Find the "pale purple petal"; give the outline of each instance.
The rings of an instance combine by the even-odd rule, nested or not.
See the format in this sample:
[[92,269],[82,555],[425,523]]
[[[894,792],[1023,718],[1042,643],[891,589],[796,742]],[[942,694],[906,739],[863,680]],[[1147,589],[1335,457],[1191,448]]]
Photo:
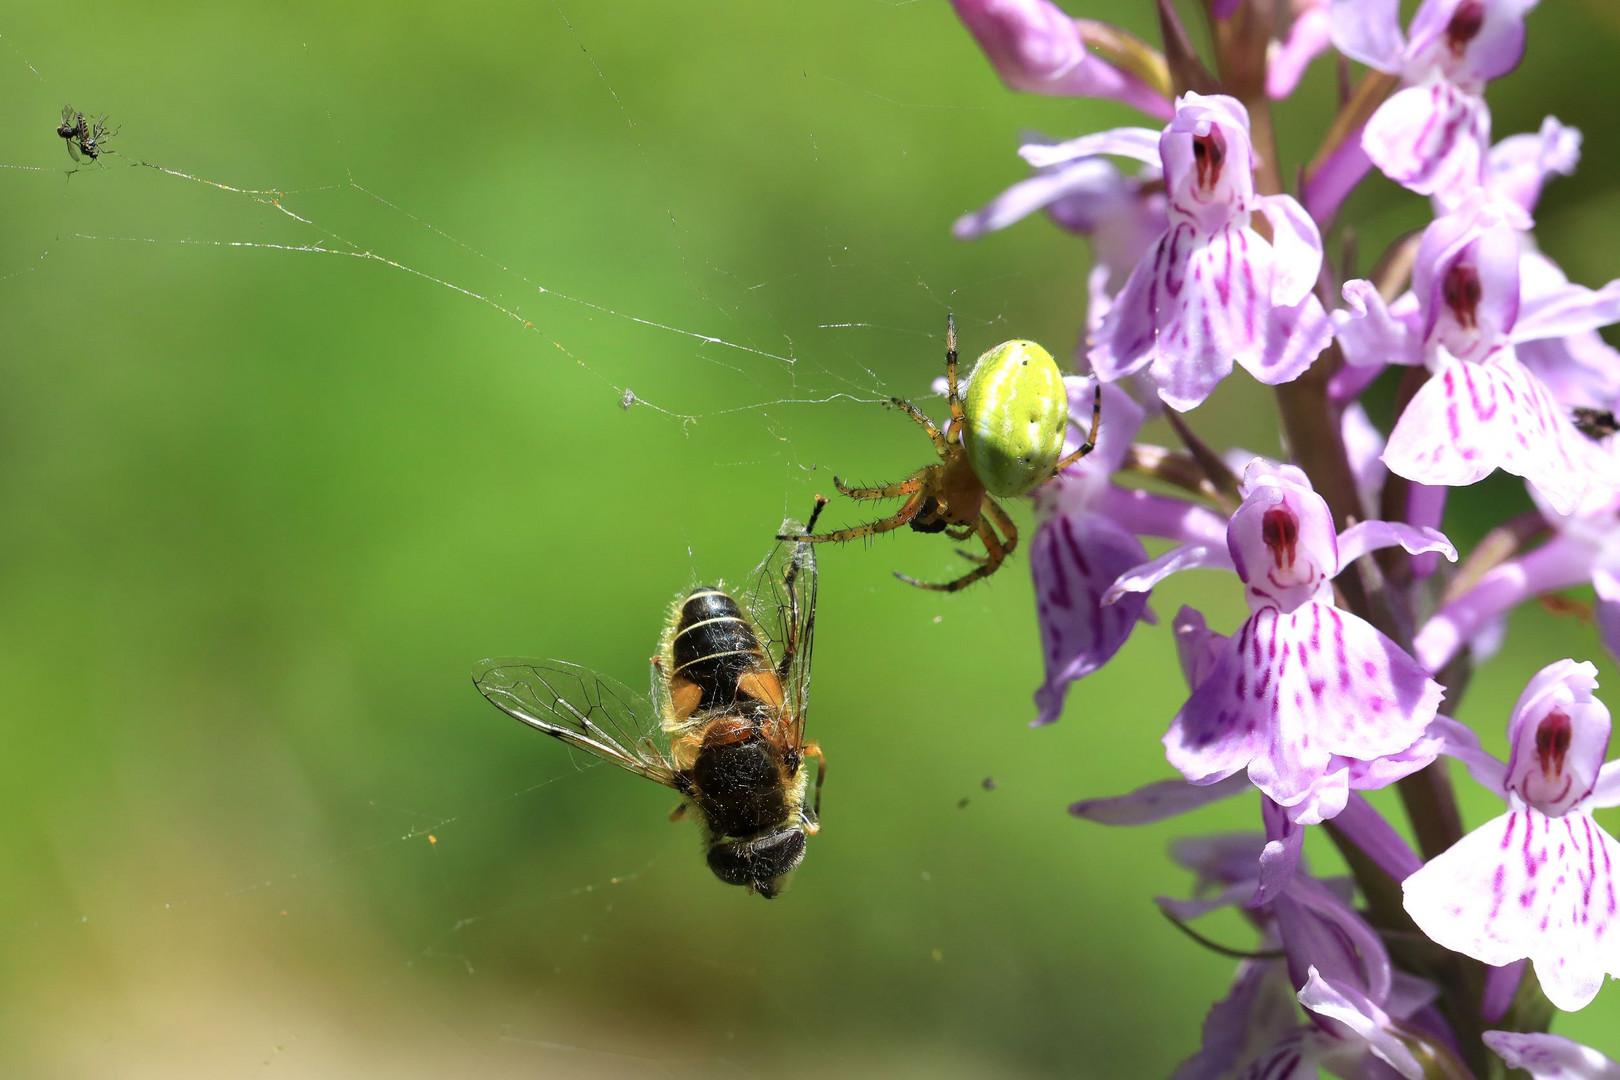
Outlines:
[[1285,37],[1279,42],[1274,42],[1268,53],[1266,95],[1276,101],[1285,98],[1293,93],[1310,62],[1331,45],[1332,28],[1329,4],[1321,0],[1297,12]]
[[1088,52],[1077,22],[1049,0],[952,0],[958,15],[982,48],[1005,85],[1012,90],[1047,95],[1110,98],[1130,104],[1153,115],[1169,117],[1169,102],[1137,77]]
[[1249,790],[1247,779],[1236,775],[1225,782],[1201,786],[1190,784],[1180,779],[1165,780],[1149,784],[1126,795],[1080,800],[1070,805],[1069,814],[1104,825],[1129,826],[1156,823]]
[[1393,74],[1399,71],[1400,59],[1406,48],[1406,41],[1399,22],[1399,0],[1332,0],[1330,11],[1331,35],[1334,46],[1350,58],[1377,70]]
[[1420,66],[1426,59],[1449,78],[1476,91],[1482,90],[1485,82],[1511,72],[1522,59],[1525,37],[1524,17],[1538,0],[1486,0],[1466,6],[1459,0],[1429,0],[1420,7],[1412,22],[1409,51]]
[[[1187,544],[1224,548],[1226,540],[1226,519],[1208,507],[1140,489],[1127,489],[1110,485],[1102,495],[1098,504],[1098,509],[1134,533],[1161,537]],[[1223,561],[1219,567],[1230,569],[1229,563]]]
[[1395,880],[1405,879],[1423,864],[1407,843],[1382,815],[1378,813],[1364,797],[1358,794],[1351,796],[1345,809],[1334,819],[1337,827],[1364,853]]
[[1373,163],[1389,178],[1419,194],[1430,195],[1445,189],[1462,189],[1482,183],[1483,158],[1490,131],[1490,113],[1483,100],[1442,79],[1401,90],[1383,103],[1370,119],[1362,135],[1362,146]]
[[1204,681],[1213,670],[1228,640],[1225,636],[1208,629],[1202,614],[1189,606],[1183,606],[1178,611],[1171,624],[1181,668],[1190,689]]
[[1526,289],[1521,305],[1519,317],[1510,334],[1510,340],[1531,340],[1560,337],[1609,325],[1620,321],[1620,278],[1596,290],[1572,284],[1552,293],[1533,295]]
[[1387,474],[1387,469],[1380,459],[1385,443],[1384,435],[1371,421],[1362,405],[1357,400],[1345,405],[1341,419],[1341,431],[1351,469],[1356,479],[1356,485],[1365,513],[1374,512]]
[[1559,338],[1517,343],[1514,349],[1518,357],[1534,375],[1543,381],[1559,404],[1605,409],[1620,399],[1620,351],[1607,344],[1595,330]]
[[1386,1000],[1392,987],[1393,967],[1378,932],[1324,882],[1301,875],[1278,901],[1275,908],[1278,931],[1286,951],[1291,975],[1296,983],[1304,983],[1311,965],[1340,987],[1353,988],[1379,1002]]
[[1296,467],[1276,464],[1264,458],[1254,458],[1243,471],[1243,502],[1233,515],[1227,530],[1227,544],[1234,568],[1249,588],[1251,608],[1262,603],[1273,604],[1289,611],[1328,592],[1327,581],[1339,571],[1340,559],[1332,516],[1324,499],[1313,490],[1307,476]]
[[1412,293],[1405,294],[1392,305],[1386,305],[1375,286],[1369,281],[1357,279],[1346,283],[1341,290],[1348,308],[1335,311],[1332,318],[1347,364],[1361,366],[1382,366],[1388,364],[1415,365],[1422,362],[1423,350],[1418,298]]
[[1420,739],[1438,704],[1442,689],[1393,643],[1358,617],[1321,603],[1309,603],[1286,615],[1265,607],[1246,621],[1227,647],[1210,678],[1197,689],[1177,715],[1164,739],[1170,763],[1195,783],[1210,783],[1247,766],[1251,780],[1276,802],[1290,807],[1311,794],[1338,755],[1366,760],[1402,752]]
[[1173,549],[1119,577],[1104,596],[1104,603],[1115,603],[1128,593],[1147,592],[1165,578],[1176,572],[1193,569],[1232,569],[1230,558],[1225,549],[1202,545],[1185,545]]
[[1522,960],[1508,965],[1487,967],[1485,973],[1485,983],[1481,997],[1480,1013],[1486,1023],[1499,1023],[1510,1007],[1522,983],[1523,976],[1528,966],[1528,960]]
[[1437,370],[1412,399],[1396,424],[1382,459],[1393,472],[1424,484],[1458,486],[1475,483],[1499,467],[1530,480],[1557,511],[1568,513],[1594,483],[1612,487],[1612,467],[1606,469],[1545,388],[1506,350],[1498,352],[1489,364],[1461,362],[1442,350]]
[[1620,974],[1620,903],[1613,874],[1620,859],[1620,845],[1586,814],[1575,812],[1553,819],[1529,807],[1507,812],[1470,833],[1403,882],[1405,908],[1423,932],[1440,945],[1494,966],[1529,957],[1549,1001],[1568,1012],[1582,1008],[1595,996],[1607,974]]
[[1316,286],[1322,262],[1322,241],[1316,223],[1292,196],[1276,195],[1259,198],[1259,209],[1273,227],[1271,244],[1274,255],[1274,268],[1271,289],[1271,303],[1281,306],[1292,306],[1303,302]]
[[1139,127],[1123,127],[1090,134],[1056,144],[1030,143],[1020,147],[1019,153],[1032,167],[1043,168],[1099,155],[1112,155],[1130,158],[1156,166],[1160,164],[1159,144],[1161,133],[1157,130]]
[[1101,668],[1122,647],[1143,613],[1148,598],[1142,593],[1126,593],[1115,603],[1104,605],[1101,598],[1118,576],[1146,561],[1147,553],[1137,538],[1107,517],[1081,508],[1048,516],[1038,527],[1031,546],[1030,557],[1046,677],[1035,694],[1036,726],[1055,722],[1061,714],[1069,684]]
[[1338,538],[1340,571],[1370,551],[1398,545],[1411,554],[1437,552],[1445,555],[1448,560],[1456,562],[1457,554],[1451,542],[1436,529],[1399,523],[1372,520],[1359,522],[1346,529]]
[[1456,212],[1437,219],[1422,235],[1413,270],[1413,291],[1424,300],[1425,344],[1431,351],[1440,345],[1460,359],[1482,361],[1500,346],[1518,318],[1521,304],[1521,238],[1502,213],[1501,204],[1489,201],[1477,188]]
[[[1282,965],[1274,961],[1242,961],[1227,998],[1213,1005],[1204,1022],[1200,1049],[1178,1067],[1170,1080],[1226,1080],[1234,1075],[1263,1076],[1271,1080],[1315,1080],[1316,1061],[1300,1051],[1293,995]],[[1257,1058],[1266,1058],[1272,1068],[1257,1074],[1253,1067],[1239,1075],[1236,1070]]]
[[1377,790],[1401,780],[1427,766],[1440,754],[1443,743],[1438,737],[1423,737],[1402,751],[1369,760],[1347,759],[1349,787],[1355,791]]
[[1040,172],[1011,186],[978,211],[963,215],[953,224],[953,235],[958,239],[973,239],[1008,226],[1028,215],[1064,198],[1093,195],[1100,183],[1110,180],[1118,184],[1122,178],[1109,162],[1100,158],[1083,158],[1068,164]]
[[1366,996],[1351,988],[1336,986],[1324,980],[1313,965],[1305,984],[1298,993],[1300,1003],[1316,1014],[1339,1022],[1366,1042],[1370,1051],[1407,1080],[1424,1080],[1424,1069],[1401,1038],[1396,1034],[1389,1016]]
[[1253,895],[1245,906],[1257,908],[1270,903],[1292,882],[1302,859],[1305,827],[1290,818],[1286,810],[1267,798],[1261,797],[1261,809],[1267,838],[1258,860],[1258,882]]
[[1581,134],[1578,129],[1561,124],[1555,117],[1547,116],[1537,134],[1514,135],[1500,141],[1490,150],[1487,160],[1487,183],[1498,196],[1510,200],[1528,215],[1533,214],[1546,179],[1552,175],[1572,175],[1580,157]]
[[[1109,477],[1122,467],[1146,415],[1143,407],[1121,388],[1106,383],[1102,388],[1101,418],[1094,451],[1067,468],[1059,478],[1061,483],[1078,473]],[[1088,376],[1064,376],[1063,380],[1068,401],[1068,427],[1062,452],[1066,455],[1078,449],[1089,432],[1093,409],[1095,378]]]
[[1430,732],[1441,737],[1443,741],[1442,753],[1463,763],[1474,780],[1489,791],[1504,797],[1506,792],[1506,765],[1483,750],[1476,734],[1465,725],[1448,717],[1438,715],[1429,727]]
[[1593,575],[1593,547],[1565,536],[1555,536],[1552,540],[1518,558],[1503,563],[1484,573],[1472,588],[1444,606],[1419,630],[1414,642],[1414,654],[1429,671],[1439,671],[1463,645],[1469,643],[1512,608],[1536,595],[1580,584]]
[[1607,753],[1612,721],[1605,705],[1592,694],[1598,684],[1594,664],[1566,659],[1549,664],[1533,676],[1514,708],[1508,724],[1508,739],[1512,750],[1507,769],[1506,785],[1533,807],[1555,817],[1566,812],[1590,794]]
[[1526,1070],[1534,1080],[1620,1080],[1620,1065],[1593,1049],[1556,1034],[1501,1031],[1485,1031],[1482,1039],[1510,1068]]
[[1588,798],[1588,805],[1597,808],[1606,808],[1620,805],[1620,759],[1606,763],[1599,771],[1597,782]]

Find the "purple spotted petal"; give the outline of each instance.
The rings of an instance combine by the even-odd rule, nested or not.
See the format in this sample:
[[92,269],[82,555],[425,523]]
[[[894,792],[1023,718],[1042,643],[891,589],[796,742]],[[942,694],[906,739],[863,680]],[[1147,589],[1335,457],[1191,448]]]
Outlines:
[[1501,1031],[1486,1031],[1482,1037],[1485,1044],[1502,1058],[1509,1067],[1527,1071],[1533,1080],[1620,1080],[1620,1065],[1593,1049],[1556,1034]]
[[1555,819],[1527,806],[1501,815],[1470,833],[1403,882],[1405,910],[1425,933],[1440,945],[1495,966],[1529,957],[1549,1001],[1569,1012],[1586,1006],[1596,994],[1608,974],[1620,974],[1620,902],[1614,877],[1620,858],[1620,845],[1585,813],[1575,811]]
[[1430,195],[1443,190],[1460,190],[1481,184],[1484,154],[1489,140],[1490,113],[1482,98],[1464,91],[1449,81],[1437,80],[1424,85],[1408,87],[1392,96],[1374,113],[1363,132],[1362,145],[1372,162],[1389,178],[1419,194]]
[[1351,59],[1383,72],[1394,74],[1399,71],[1399,61],[1406,48],[1406,41],[1399,22],[1399,0],[1332,0],[1330,10],[1331,35],[1334,46]]
[[1118,576],[1146,560],[1146,550],[1135,536],[1105,516],[1083,509],[1055,514],[1042,521],[1032,542],[1030,555],[1046,678],[1035,694],[1036,726],[1052,723],[1060,717],[1069,684],[1103,667],[1126,641],[1146,608],[1146,593],[1130,593],[1105,606],[1101,598]]
[[1425,1071],[1406,1044],[1396,1033],[1395,1027],[1387,1013],[1366,996],[1353,988],[1331,983],[1321,977],[1314,965],[1298,995],[1300,1003],[1318,1015],[1336,1021],[1365,1042],[1370,1052],[1408,1080],[1423,1080]]
[[1275,908],[1278,930],[1286,953],[1291,976],[1296,983],[1304,983],[1312,966],[1342,988],[1352,988],[1379,1003],[1386,1001],[1392,989],[1393,966],[1378,933],[1325,883],[1301,874],[1278,900]]
[[1539,0],[1425,0],[1414,16],[1411,27],[1407,76],[1413,79],[1436,72],[1475,91],[1482,90],[1485,82],[1511,72],[1521,60],[1525,41],[1525,15]]
[[1173,224],[1150,255],[1139,263],[1102,323],[1088,357],[1096,373],[1112,382],[1147,365],[1164,402],[1182,411],[1197,407],[1232,369],[1234,359],[1269,386],[1291,381],[1304,371],[1332,338],[1332,325],[1314,295],[1293,306],[1274,306],[1270,301],[1277,261],[1273,248],[1250,228],[1228,227],[1206,237],[1188,222]]
[[1069,814],[1101,824],[1121,826],[1148,824],[1159,822],[1249,790],[1246,778],[1235,776],[1224,782],[1197,787],[1180,779],[1158,781],[1125,795],[1081,800],[1070,805]]
[[[1366,760],[1405,751],[1421,738],[1440,700],[1441,688],[1392,642],[1360,618],[1324,604],[1309,603],[1286,615],[1265,607],[1253,615],[1230,642],[1214,672],[1188,699],[1164,738],[1169,762],[1193,783],[1211,783],[1247,767],[1251,781],[1276,802],[1290,807],[1302,802],[1327,777],[1335,755]],[[1341,773],[1341,782],[1347,789],[1349,777]]]
[[1463,362],[1442,351],[1437,369],[1402,412],[1382,458],[1391,471],[1424,484],[1454,486],[1473,484],[1498,468],[1525,477],[1560,512],[1569,513],[1592,484],[1613,486],[1613,468],[1604,466],[1542,384],[1507,350],[1499,350],[1487,364]]
[[1189,688],[1194,688],[1206,679],[1215,666],[1228,640],[1225,636],[1208,629],[1203,614],[1188,606],[1182,606],[1171,623],[1180,664]]

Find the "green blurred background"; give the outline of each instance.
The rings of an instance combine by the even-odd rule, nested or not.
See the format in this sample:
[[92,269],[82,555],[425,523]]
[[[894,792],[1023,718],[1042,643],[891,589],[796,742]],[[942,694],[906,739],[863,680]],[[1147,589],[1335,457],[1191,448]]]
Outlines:
[[[929,460],[918,432],[875,400],[924,392],[940,369],[944,312],[955,310],[970,356],[1007,336],[1034,336],[1066,354],[1080,324],[1086,246],[1037,220],[971,246],[950,240],[949,222],[1024,174],[1012,151],[1023,128],[1064,135],[1136,120],[1120,107],[1008,95],[944,3],[573,3],[129,5],[71,1],[11,7],[0,23],[0,700],[7,740],[0,761],[0,1075],[54,1077],[871,1075],[1161,1077],[1195,1047],[1203,1010],[1224,991],[1232,962],[1197,949],[1160,918],[1149,897],[1187,888],[1162,851],[1173,835],[1256,826],[1249,802],[1160,827],[1109,832],[1066,816],[1072,798],[1120,792],[1165,774],[1158,738],[1185,693],[1163,628],[1143,628],[1109,669],[1075,688],[1060,725],[1027,729],[1040,672],[1026,560],[954,598],[902,588],[889,571],[939,577],[954,569],[947,543],[911,534],[824,551],[811,730],[830,758],[823,828],[789,896],[770,905],[718,884],[703,866],[694,827],[664,823],[669,794],[571,755],[486,706],[466,674],[480,655],[522,653],[572,659],[641,686],[669,597],[699,581],[742,578],[835,470],[868,482],[896,477]],[[1498,135],[1535,128],[1549,111],[1589,132],[1582,170],[1548,189],[1540,236],[1578,282],[1619,274],[1613,60],[1620,24],[1603,0],[1536,11],[1525,67],[1492,89]],[[1461,713],[1497,748],[1508,707],[1530,673],[1556,657],[1600,658],[1591,626],[1533,609],[1516,615],[1504,655],[1478,677]],[[1194,417],[1210,441],[1276,453],[1267,392],[1235,379]],[[66,101],[122,126],[104,166],[74,173],[52,126]],[[1365,255],[1425,215],[1421,202],[1377,180],[1352,205]],[[1290,175],[1326,122],[1331,73],[1323,66],[1280,117]],[[1190,601],[1228,630],[1240,614],[1229,579],[1193,574],[1159,590],[1161,616]],[[1485,484],[1454,503],[1453,535],[1469,539],[1524,498],[1511,484]],[[1558,1028],[1620,1057],[1618,990]],[[1494,812],[1488,796],[1465,789],[1472,823]],[[1249,940],[1234,918],[1208,930],[1241,947]]]

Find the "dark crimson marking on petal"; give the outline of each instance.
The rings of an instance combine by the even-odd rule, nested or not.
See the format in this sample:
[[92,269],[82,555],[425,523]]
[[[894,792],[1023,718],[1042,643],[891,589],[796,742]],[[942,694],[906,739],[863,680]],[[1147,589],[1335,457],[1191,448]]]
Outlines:
[[1550,780],[1562,775],[1566,757],[1572,738],[1572,726],[1569,716],[1561,710],[1555,710],[1542,718],[1535,733],[1536,757],[1543,776]]
[[1277,570],[1292,569],[1296,559],[1299,534],[1299,521],[1294,512],[1284,503],[1265,511],[1262,520],[1262,540],[1271,551]]
[[1197,184],[1204,192],[1211,192],[1220,179],[1226,156],[1226,144],[1224,135],[1220,126],[1212,123],[1209,135],[1193,135],[1193,151],[1195,160]]
[[1483,26],[1485,15],[1484,4],[1479,0],[1462,0],[1455,10],[1445,32],[1448,50],[1457,58],[1461,58],[1468,45],[1479,33]]
[[1478,308],[1482,295],[1482,284],[1477,266],[1458,261],[1447,270],[1442,283],[1442,296],[1444,302],[1465,329],[1478,330]]
[[1071,521],[1065,517],[1063,521],[1062,539],[1067,550],[1082,575],[1090,578],[1091,570],[1083,550],[1075,537]]

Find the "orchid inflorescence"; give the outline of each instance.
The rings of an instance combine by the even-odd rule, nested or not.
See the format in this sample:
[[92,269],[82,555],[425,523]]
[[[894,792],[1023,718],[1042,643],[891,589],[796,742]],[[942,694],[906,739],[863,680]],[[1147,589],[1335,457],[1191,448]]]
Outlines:
[[[1545,181],[1576,168],[1581,135],[1557,120],[1493,143],[1485,86],[1520,63],[1532,0],[1424,0],[1404,27],[1396,0],[1205,0],[1214,62],[1199,56],[1171,3],[1157,3],[1163,48],[1043,0],[952,0],[958,14],[1011,90],[1113,99],[1143,111],[1155,125],[1028,141],[1018,151],[1034,172],[955,225],[964,240],[1005,227],[1037,210],[1091,241],[1094,259],[1076,375],[1067,377],[1071,447],[1081,441],[1095,385],[1104,395],[1098,449],[1034,491],[1038,528],[1030,547],[1047,678],[1036,694],[1036,724],[1057,720],[1069,685],[1107,665],[1146,614],[1149,590],[1175,572],[1204,567],[1235,575],[1250,614],[1228,637],[1186,606],[1169,623],[1191,692],[1162,739],[1176,778],[1070,807],[1075,816],[1112,825],[1158,821],[1222,798],[1257,791],[1263,831],[1180,842],[1173,855],[1198,876],[1194,900],[1159,903],[1181,925],[1221,905],[1242,905],[1260,937],[1176,1080],[1252,1077],[1497,1077],[1519,1068],[1536,1077],[1620,1077],[1620,1064],[1546,1030],[1556,1010],[1581,1010],[1620,969],[1620,844],[1594,820],[1593,809],[1620,805],[1620,762],[1606,762],[1611,726],[1592,663],[1551,657],[1507,715],[1508,761],[1491,758],[1470,729],[1451,718],[1469,670],[1493,652],[1505,613],[1528,598],[1590,583],[1603,644],[1620,654],[1620,456],[1612,413],[1620,406],[1620,355],[1596,331],[1620,319],[1620,279],[1595,290],[1574,284],[1535,243],[1533,215]],[[1374,169],[1432,204],[1432,222],[1372,262],[1368,278],[1323,260],[1346,198]],[[1237,366],[1274,388],[1289,463],[1210,449],[1187,418]],[[1279,167],[1271,104],[1292,94],[1315,57],[1332,51],[1341,67],[1338,113],[1289,194]],[[1441,529],[1448,491],[1501,471],[1523,479],[1537,509],[1504,522],[1462,560]],[[1502,814],[1465,834],[1442,756],[1505,802]],[[1309,827],[1321,826],[1344,856],[1354,879],[1314,878],[1302,858]],[[1361,793],[1396,786],[1418,850]],[[1395,418],[1380,432],[1359,402],[1375,383],[1394,391]],[[1185,451],[1136,444],[1141,424],[1162,412]],[[1115,482],[1125,472],[1167,480],[1174,495]],[[1142,536],[1175,542],[1150,560]]]

